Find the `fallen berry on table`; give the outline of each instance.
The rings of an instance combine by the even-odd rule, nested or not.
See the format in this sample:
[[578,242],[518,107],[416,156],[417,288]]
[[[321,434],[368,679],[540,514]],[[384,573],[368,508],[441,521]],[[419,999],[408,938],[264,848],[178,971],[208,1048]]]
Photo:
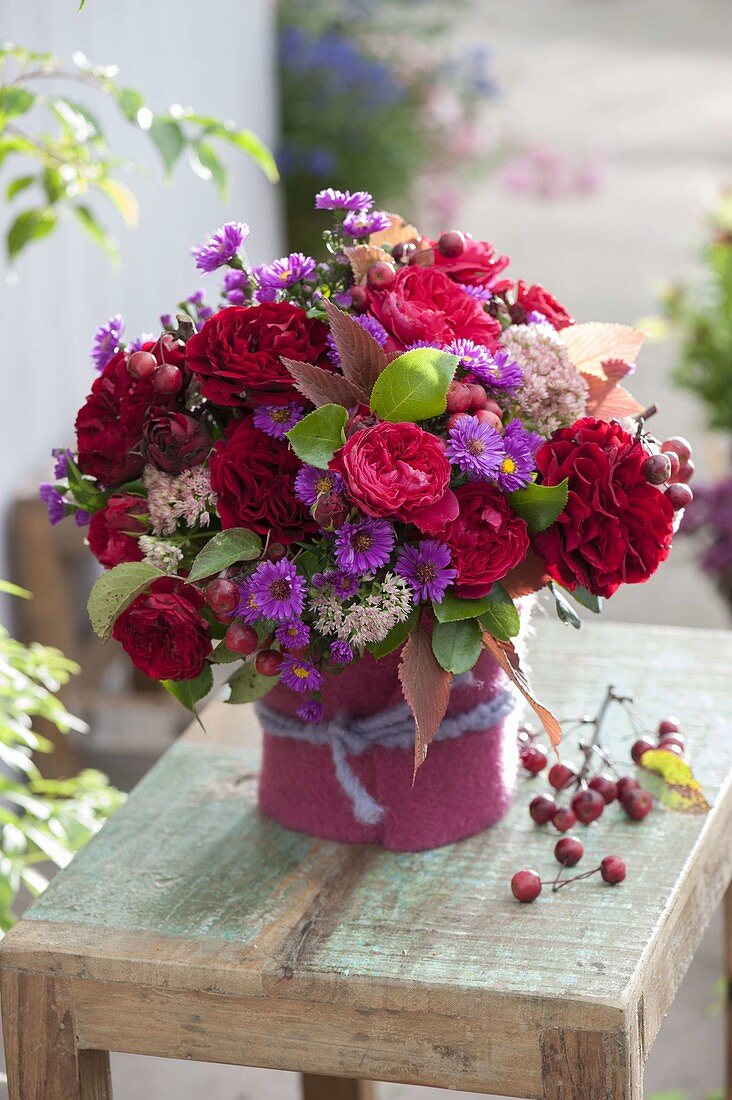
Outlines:
[[578,792],[573,798],[571,805],[574,813],[580,822],[587,825],[596,820],[601,816],[605,808],[605,801],[602,795],[594,790],[586,789]]
[[680,729],[680,723],[678,718],[674,717],[670,717],[659,722],[658,733],[659,738],[678,733]]
[[554,850],[554,855],[558,862],[564,866],[571,867],[576,865],[581,859],[584,853],[584,847],[582,843],[578,838],[571,836],[564,836],[557,841]]
[[606,804],[610,804],[618,798],[618,789],[617,784],[610,776],[604,775],[599,775],[592,778],[587,786],[601,794]]
[[629,790],[623,799],[622,804],[625,811],[629,818],[633,820],[640,820],[646,817],[653,805],[653,799],[650,793],[642,788]]
[[520,752],[521,765],[532,774],[537,774],[545,768],[548,762],[547,752],[540,746],[535,745],[522,749]]
[[656,746],[648,739],[643,738],[635,741],[631,748],[631,756],[634,763],[639,764],[644,753],[654,749]]
[[548,780],[551,786],[557,790],[562,790],[568,788],[577,779],[577,772],[574,766],[567,762],[558,762],[553,765],[548,773]]
[[618,779],[617,784],[618,799],[623,802],[628,792],[635,789],[638,789],[640,786],[639,782],[632,776],[623,776]]
[[542,887],[542,882],[537,872],[532,870],[520,870],[512,877],[511,884],[511,889],[515,898],[521,902],[526,903],[532,902],[540,895]]
[[573,810],[566,807],[561,807],[555,813],[552,818],[552,824],[558,831],[563,833],[569,831],[576,823],[577,819]]
[[624,880],[626,876],[626,866],[624,861],[618,856],[612,855],[604,858],[601,862],[600,869],[603,880],[610,885],[616,885]]
[[551,821],[557,811],[557,804],[553,796],[547,793],[538,795],[533,798],[529,805],[529,811],[530,815],[535,822],[540,825],[544,825]]

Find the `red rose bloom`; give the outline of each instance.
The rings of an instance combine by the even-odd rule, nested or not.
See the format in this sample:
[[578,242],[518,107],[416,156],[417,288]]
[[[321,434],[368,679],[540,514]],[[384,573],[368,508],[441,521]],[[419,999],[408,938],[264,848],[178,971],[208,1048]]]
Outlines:
[[395,279],[386,290],[368,289],[369,310],[391,336],[395,347],[402,348],[419,341],[431,343],[446,344],[458,338],[470,339],[479,344],[494,348],[501,331],[499,322],[484,311],[482,305],[453,282],[444,271],[431,267],[408,266],[400,269]]
[[168,473],[178,473],[203,462],[211,449],[212,441],[209,431],[200,420],[189,414],[173,410],[155,410],[146,420],[144,427],[143,455],[159,469]]
[[230,424],[225,437],[216,444],[210,463],[211,486],[218,496],[217,509],[224,528],[242,526],[262,534],[271,531],[273,539],[285,544],[304,538],[306,534],[318,530],[308,510],[294,495],[294,480],[302,465],[287,444],[271,437],[253,426],[251,417]]
[[437,438],[414,424],[382,422],[355,432],[334,458],[333,465],[343,476],[349,496],[361,511],[372,517],[388,517],[416,524],[423,530],[434,532],[443,528],[446,521],[458,514],[453,493],[449,490],[450,470],[443,443]]
[[200,378],[202,395],[219,406],[240,406],[246,402],[250,404],[283,404],[295,398],[302,400],[293,385],[291,377],[281,362],[281,357],[328,366],[326,355],[327,326],[320,321],[308,318],[302,309],[285,302],[248,307],[226,307],[207,320],[200,332],[192,336],[187,343],[187,361],[190,368]]
[[459,502],[459,515],[445,530],[444,539],[452,552],[452,563],[458,573],[455,589],[457,596],[468,598],[481,598],[489,593],[493,585],[524,560],[529,550],[530,544],[526,522],[512,511],[504,495],[495,488],[485,483],[467,483],[454,490]]
[[138,543],[139,535],[145,533],[147,526],[138,517],[147,514],[147,503],[141,497],[128,494],[118,494],[110,497],[106,505],[92,516],[88,530],[88,543],[97,560],[106,568],[111,568],[124,561],[141,561],[143,556]]
[[490,290],[496,283],[499,275],[510,263],[509,257],[504,255],[496,255],[493,244],[483,241],[477,241],[467,237],[464,251],[458,256],[452,257],[444,256],[437,247],[437,242],[433,241],[435,267],[442,269],[452,279],[458,283],[483,287]]
[[194,678],[202,672],[206,657],[213,651],[208,623],[199,612],[205,604],[205,598],[197,589],[173,577],[163,577],[154,581],[150,589],[138,597],[118,618],[113,629],[113,637],[119,641],[135,666],[151,678],[158,679],[184,680]]
[[534,546],[546,562],[548,575],[572,591],[580,584],[597,596],[610,597],[621,584],[646,581],[669,554],[673,530],[673,507],[661,491],[647,482],[641,470],[647,454],[643,446],[618,424],[587,417],[566,428],[560,429],[538,448],[536,462],[542,484],[555,485],[567,478],[569,483],[568,503],[564,511],[548,529],[534,536]]
[[516,323],[523,323],[528,312],[535,311],[540,312],[557,331],[573,323],[573,319],[567,310],[546,290],[539,284],[528,286],[520,279],[516,287],[516,301],[519,311],[515,319]]

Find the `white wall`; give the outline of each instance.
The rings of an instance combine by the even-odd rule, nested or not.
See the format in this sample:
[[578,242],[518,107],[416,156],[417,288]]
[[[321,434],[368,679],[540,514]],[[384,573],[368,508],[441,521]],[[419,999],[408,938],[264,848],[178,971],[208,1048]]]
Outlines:
[[[212,186],[201,181],[181,162],[170,185],[163,184],[157,154],[143,135],[119,121],[111,105],[102,113],[118,151],[148,164],[148,176],[128,178],[141,202],[141,217],[137,230],[126,230],[112,209],[104,210],[121,243],[122,265],[116,270],[75,224],[64,225],[54,238],[31,245],[18,261],[16,282],[0,278],[1,374],[4,409],[0,434],[0,517],[23,478],[40,470],[52,446],[71,441],[74,417],[94,377],[88,353],[92,331],[100,321],[119,311],[126,317],[128,337],[157,328],[159,316],[197,286],[207,284],[197,274],[187,249],[227,219],[245,220],[252,228],[249,251],[254,261],[281,254],[278,191],[252,162],[235,152],[225,157],[233,170],[230,200],[223,206]],[[75,0],[0,0],[1,37],[68,57],[80,49],[94,62],[119,65],[121,82],[146,92],[151,107],[165,111],[173,102],[194,106],[198,111],[231,118],[273,144],[276,131],[273,6],[270,0],[178,0],[177,4],[139,0],[89,0],[80,14]],[[8,161],[0,179],[6,184],[12,164]],[[0,576],[6,575],[4,553],[0,555]],[[8,213],[3,202],[0,218],[7,225]],[[70,98],[84,98],[76,86]]]

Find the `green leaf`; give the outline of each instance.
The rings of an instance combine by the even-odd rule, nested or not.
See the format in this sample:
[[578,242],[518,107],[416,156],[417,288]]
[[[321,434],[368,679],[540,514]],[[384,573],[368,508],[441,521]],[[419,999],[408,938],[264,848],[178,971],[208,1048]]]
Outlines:
[[0,113],[7,119],[19,116],[26,113],[34,104],[36,97],[26,89],[11,85],[0,89]]
[[158,115],[154,117],[149,130],[149,134],[163,161],[165,168],[166,176],[169,177],[186,144],[186,140],[182,129],[178,122],[169,116]]
[[378,643],[370,643],[366,646],[370,652],[377,660],[387,655],[395,650],[405,642],[416,624],[418,615],[418,608],[414,607],[410,613],[409,617],[401,623],[397,623],[382,641]]
[[275,160],[270,150],[262,140],[250,130],[239,130],[224,123],[223,125],[217,125],[213,131],[216,136],[226,141],[251,157],[264,172],[270,182],[275,183],[279,182],[279,174]]
[[29,242],[45,237],[52,232],[57,223],[57,215],[51,208],[36,208],[22,212],[17,216],[9,228],[6,239],[8,258],[13,259]]
[[7,185],[6,192],[6,197],[8,201],[12,200],[15,196],[29,187],[35,182],[36,178],[34,175],[24,175],[13,180]]
[[190,711],[196,714],[196,704],[207,695],[213,686],[213,673],[210,666],[206,665],[200,674],[195,678],[184,680],[168,680],[160,681],[166,690],[183,704]]
[[392,422],[414,422],[445,413],[446,406],[446,394],[459,360],[457,356],[430,348],[423,348],[403,353],[385,368],[375,383],[371,397],[371,410],[382,419]]
[[220,641],[213,651],[212,656],[208,659],[214,664],[225,664],[234,663],[242,659],[242,655],[229,650],[223,641]]
[[326,469],[335,452],[345,443],[345,428],[348,418],[347,410],[338,404],[325,404],[310,413],[285,434],[297,456],[303,461],[322,469]]
[[482,629],[494,637],[507,642],[518,634],[521,626],[519,613],[512,600],[504,588],[499,583],[494,585],[488,597],[489,608],[478,618]]
[[104,574],[95,582],[88,600],[87,609],[94,632],[105,642],[110,637],[113,625],[120,614],[143,592],[158,578],[165,575],[157,567],[145,562],[126,562],[118,565]]
[[72,210],[91,239],[109,256],[115,261],[119,261],[119,249],[116,240],[107,233],[90,208],[82,204],[73,204]]
[[581,586],[577,586],[574,590],[568,593],[575,601],[595,614],[601,613],[604,606],[604,598],[591,593],[585,588]]
[[106,194],[120,214],[127,226],[134,227],[137,223],[139,215],[139,207],[136,197],[128,187],[117,180],[112,178],[102,178],[95,185]]
[[442,623],[436,622],[432,636],[432,647],[434,655],[442,668],[455,674],[461,674],[470,670],[475,664],[482,651],[482,636],[480,627],[475,619]]
[[98,118],[82,104],[62,98],[56,98],[51,104],[51,109],[62,124],[63,128],[74,141],[80,144],[102,138],[102,131]]
[[244,528],[232,528],[216,533],[195,558],[187,580],[192,583],[211,576],[236,563],[255,559],[261,554],[262,542],[258,535]]
[[139,111],[145,104],[145,98],[140,92],[134,89],[126,87],[113,87],[112,93],[120,109],[127,120],[131,123],[137,123],[137,116]]
[[579,616],[560,588],[552,582],[549,586],[555,601],[555,607],[558,618],[565,624],[570,625],[576,629],[580,629],[582,624],[581,620]]
[[191,164],[194,172],[205,181],[213,181],[217,188],[221,199],[226,200],[228,193],[228,171],[211,146],[203,141],[198,140],[191,151]]
[[566,479],[558,485],[548,486],[532,483],[525,488],[508,494],[508,501],[514,512],[526,521],[530,533],[535,534],[549,527],[557,518],[566,506],[568,495],[568,481]]
[[256,671],[253,661],[249,661],[233,674],[229,680],[230,694],[225,701],[230,704],[238,704],[250,702],[264,697],[275,685],[278,681],[278,677],[270,677],[262,675]]
[[448,591],[440,603],[433,602],[434,615],[438,622],[451,622],[480,617],[490,606],[490,596],[479,599],[470,599],[460,598]]
[[26,589],[7,581],[0,579],[0,592],[25,599],[32,599],[32,593]]

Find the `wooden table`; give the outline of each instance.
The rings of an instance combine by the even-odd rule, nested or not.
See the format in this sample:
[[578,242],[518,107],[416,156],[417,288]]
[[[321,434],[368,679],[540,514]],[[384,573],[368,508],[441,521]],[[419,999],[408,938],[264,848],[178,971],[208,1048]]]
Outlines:
[[[401,1081],[548,1100],[634,1100],[642,1095],[642,1066],[710,917],[732,875],[732,634],[591,623],[581,633],[544,621],[534,644],[535,679],[547,703],[565,717],[596,709],[608,681],[636,695],[649,718],[680,714],[696,772],[714,806],[707,817],[686,817],[659,810],[638,825],[612,806],[600,826],[578,830],[587,844],[586,865],[613,851],[629,864],[626,884],[613,889],[593,879],[524,907],[511,898],[508,880],[523,865],[551,873],[553,838],[532,824],[525,808],[530,793],[545,784],[525,784],[508,819],[479,837],[424,854],[398,854],[313,840],[260,817],[255,807],[256,737],[250,711],[215,703],[207,712],[208,736],[194,728],[164,755],[118,814],[11,931],[2,947],[3,1014],[11,1100],[104,1100],[111,1096],[108,1050],[301,1071],[307,1100],[356,1100],[373,1094],[363,1079]],[[619,726],[609,744],[626,760],[630,733]]]

